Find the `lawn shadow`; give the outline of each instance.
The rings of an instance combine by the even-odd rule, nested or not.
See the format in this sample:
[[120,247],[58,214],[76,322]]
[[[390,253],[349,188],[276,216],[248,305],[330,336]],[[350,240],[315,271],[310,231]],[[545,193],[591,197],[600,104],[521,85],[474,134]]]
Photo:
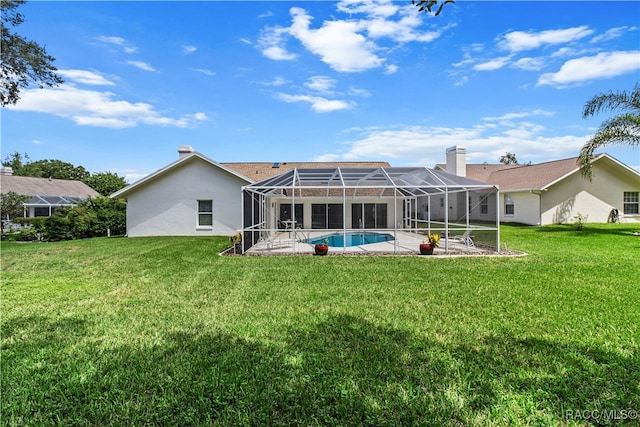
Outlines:
[[538,233],[547,234],[552,234],[550,235],[561,233],[567,234],[572,237],[595,238],[602,236],[613,235],[633,236],[633,232],[640,231],[640,224],[624,223],[607,224],[609,228],[605,228],[602,224],[597,224],[597,226],[592,226],[588,223],[585,223],[582,230],[578,230],[575,224],[558,224],[543,226],[533,226],[533,230]]
[[[350,315],[333,315],[307,329],[300,327],[267,343],[213,331],[177,331],[166,333],[157,345],[142,347],[131,344],[110,348],[82,335],[82,322],[59,323],[54,334],[47,332],[54,324],[36,318],[13,321],[3,333],[15,333],[29,326],[33,332],[19,343],[14,341],[3,348],[3,419],[23,424],[159,425],[467,425],[497,423],[508,413],[512,424],[560,424],[567,409],[610,409],[639,408],[640,360],[637,348],[628,349],[627,355],[592,346],[534,338],[521,339],[505,333],[462,343],[446,343]],[[46,350],[38,361],[38,352],[30,353],[43,344]],[[38,339],[38,325],[46,326]]]

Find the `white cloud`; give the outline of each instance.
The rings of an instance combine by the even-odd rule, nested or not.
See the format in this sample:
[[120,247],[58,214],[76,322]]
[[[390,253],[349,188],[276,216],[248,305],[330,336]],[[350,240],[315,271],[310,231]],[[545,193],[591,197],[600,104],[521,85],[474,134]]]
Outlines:
[[116,46],[121,48],[127,53],[133,53],[137,51],[137,48],[129,43],[126,39],[116,36],[100,36],[96,38],[102,42],[107,44]]
[[58,74],[60,74],[63,78],[74,81],[80,83],[90,85],[100,85],[113,86],[114,84],[112,81],[108,80],[101,74],[99,72],[86,70],[69,69],[65,70],[58,70]]
[[275,60],[292,60],[298,57],[297,55],[290,53],[284,48],[280,46],[271,46],[266,48],[261,52],[270,59]]
[[501,57],[499,58],[495,58],[485,62],[474,65],[473,69],[477,71],[494,71],[503,67],[509,63],[510,57]]
[[280,76],[276,76],[273,80],[265,82],[260,83],[265,86],[275,86],[273,87],[281,86],[289,82],[287,80]]
[[542,69],[545,64],[545,60],[542,58],[538,58],[524,57],[526,58],[521,58],[512,63],[511,66],[514,68],[531,71],[538,71]]
[[289,103],[304,102],[309,103],[314,111],[318,113],[324,113],[348,109],[353,107],[353,104],[347,101],[341,100],[330,100],[322,97],[316,96],[303,95],[301,94],[295,95],[280,93],[274,95],[281,101]]
[[142,70],[152,72],[156,72],[155,68],[154,68],[149,64],[145,62],[141,61],[127,61],[127,64],[131,65]]
[[640,70],[640,51],[618,51],[614,52],[605,52],[592,56],[572,59],[564,63],[558,72],[552,73],[548,73],[541,75],[537,83],[539,86],[548,85],[560,87],[578,84],[587,81],[597,79],[614,77],[623,74]]
[[196,68],[192,68],[192,70],[206,75],[208,76],[212,76],[216,75],[216,72],[206,69]]
[[196,46],[188,45],[183,45],[181,46],[183,54],[187,55],[192,53],[196,51],[197,49],[197,47]]
[[399,6],[388,0],[380,0],[376,1],[370,0],[343,0],[338,2],[337,7],[338,10],[349,14],[357,14],[362,13],[373,16],[382,17],[390,17],[396,14],[399,10]]
[[398,66],[394,64],[390,64],[385,66],[385,71],[382,73],[389,75],[395,74],[399,68],[398,67]]
[[267,27],[262,33],[258,40],[257,45],[258,49],[262,52],[263,55],[272,60],[293,60],[297,58],[295,54],[288,52],[284,46],[287,37],[288,31],[287,29],[280,27]]
[[164,116],[156,110],[151,104],[139,102],[135,103],[115,99],[114,93],[78,89],[72,85],[65,85],[58,88],[49,88],[24,91],[21,95],[21,102],[15,105],[5,107],[17,111],[27,111],[51,114],[71,120],[80,125],[113,128],[122,128],[133,127],[143,124],[154,126],[190,127],[201,121],[207,120],[206,114],[198,113],[175,118]]
[[249,45],[253,45],[252,44],[251,40],[250,40],[246,38],[240,38],[240,41],[245,44]]
[[528,31],[515,31],[505,34],[502,38],[498,40],[498,44],[503,48],[513,52],[538,48],[544,45],[552,45],[573,42],[593,34],[593,30],[590,30],[587,25],[559,30],[547,30],[538,32]]
[[573,47],[561,47],[551,54],[551,58],[573,57],[587,54],[595,51],[587,49],[577,49]]
[[621,26],[623,27],[618,27],[612,28],[608,30],[604,33],[593,37],[590,41],[592,43],[598,43],[611,40],[616,39],[622,36],[625,32],[638,30],[636,27]]
[[483,118],[483,121],[487,121],[491,122],[498,121],[507,121],[515,119],[518,119],[535,116],[542,116],[549,117],[554,115],[554,113],[549,111],[537,109],[532,111],[527,112],[511,113],[507,113],[501,116],[495,117],[487,117]]
[[[289,27],[270,27],[263,30],[257,46],[266,57],[276,60],[292,60],[297,58],[296,54],[290,52],[285,46],[288,39],[293,38],[300,42],[305,49],[318,57],[331,68],[340,72],[359,72],[386,66],[385,73],[391,74],[397,71],[397,66],[387,64],[388,60],[385,56],[396,46],[408,42],[429,42],[439,37],[446,27],[437,31],[419,31],[422,21],[422,16],[415,7],[409,5],[401,6],[391,1],[369,1],[344,0],[337,4],[337,11],[352,15],[365,14],[362,19],[333,19],[323,21],[318,28],[312,28],[313,17],[305,10],[299,7],[291,7],[290,12],[292,21]],[[390,40],[395,46],[381,46],[376,43],[382,39]]]
[[304,86],[316,92],[327,94],[333,94],[336,82],[335,80],[325,76],[312,76],[304,85]]
[[364,89],[358,88],[352,86],[348,88],[348,93],[355,96],[363,97],[367,97],[371,96],[371,94],[368,90]]
[[[544,135],[545,126],[527,121],[512,121],[503,123],[481,124],[465,128],[406,126],[395,129],[374,129],[362,131],[361,137],[348,143],[348,148],[343,154],[327,153],[321,157],[336,160],[393,159],[393,164],[397,166],[406,165],[431,167],[437,163],[445,163],[445,148],[455,145],[467,147],[468,162],[481,162],[498,163],[499,157],[508,151],[517,154],[520,160],[538,161],[550,158],[564,158],[576,156],[581,146],[588,140],[588,136],[565,135],[555,136]],[[511,117],[506,114],[502,117]]]
[[302,8],[291,8],[292,22],[290,33],[295,37],[312,53],[319,56],[321,60],[335,70],[342,72],[356,72],[378,67],[384,63],[384,59],[376,55],[377,46],[371,41],[358,32],[362,28],[356,21],[325,21],[319,29],[310,29],[311,17]]

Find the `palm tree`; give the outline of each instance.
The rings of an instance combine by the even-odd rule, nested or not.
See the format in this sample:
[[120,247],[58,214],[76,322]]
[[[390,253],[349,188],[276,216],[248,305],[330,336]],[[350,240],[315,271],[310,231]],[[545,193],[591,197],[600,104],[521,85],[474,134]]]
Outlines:
[[583,176],[591,180],[593,174],[591,161],[593,160],[595,150],[605,145],[612,144],[625,144],[637,148],[640,144],[640,82],[635,85],[633,90],[629,92],[625,91],[604,93],[596,95],[585,104],[583,111],[583,118],[589,117],[606,110],[615,111],[619,110],[623,113],[608,120],[603,121],[597,132],[581,149],[577,162]]

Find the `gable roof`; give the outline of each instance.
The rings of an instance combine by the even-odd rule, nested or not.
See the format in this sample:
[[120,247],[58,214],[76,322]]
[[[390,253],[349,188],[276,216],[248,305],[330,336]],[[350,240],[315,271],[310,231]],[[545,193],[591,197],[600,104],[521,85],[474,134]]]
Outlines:
[[[466,177],[480,181],[498,185],[501,191],[534,190],[543,190],[572,174],[580,172],[576,157],[535,164],[521,165],[487,164],[466,164]],[[607,159],[640,177],[640,173],[618,161],[605,153],[595,156],[592,162]],[[446,165],[438,164],[438,169],[446,169]]]
[[200,153],[196,152],[191,152],[191,153],[180,158],[166,166],[150,174],[120,190],[114,193],[109,197],[113,198],[124,197],[133,190],[162,176],[169,172],[179,168],[188,163],[194,159],[200,159],[214,167],[216,167],[239,178],[247,183],[253,182],[252,180],[232,169],[207,157]]
[[97,191],[80,181],[31,177],[11,175],[1,175],[0,182],[1,192],[5,194],[11,192],[21,195],[32,196],[54,196],[80,198],[96,197],[101,195]]
[[339,167],[346,168],[373,168],[390,167],[389,162],[284,162],[280,163],[258,162],[251,162],[247,163],[222,163],[228,168],[232,169],[256,182],[297,169],[302,169],[335,168]]
[[[498,168],[492,171],[488,177],[489,182],[495,183],[503,191],[529,189],[541,190],[564,177],[579,170],[575,158],[559,160],[529,165],[506,165],[506,168]],[[471,173],[483,174],[480,170],[475,170],[472,167]]]
[[326,167],[346,166],[351,167],[389,167],[389,162],[287,162],[277,163],[277,168],[275,163],[267,162],[231,163],[219,163],[198,152],[193,152],[180,158],[172,163],[116,192],[111,195],[112,198],[124,197],[133,190],[145,184],[150,182],[163,175],[182,166],[194,158],[198,158],[235,176],[243,180],[248,184],[268,178],[297,168]]

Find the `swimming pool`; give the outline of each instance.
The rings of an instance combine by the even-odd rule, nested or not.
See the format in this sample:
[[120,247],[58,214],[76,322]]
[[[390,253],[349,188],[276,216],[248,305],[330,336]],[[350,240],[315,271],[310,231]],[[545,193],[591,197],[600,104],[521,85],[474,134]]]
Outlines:
[[[385,242],[394,240],[394,237],[390,234],[386,234],[367,232],[347,232],[346,236],[342,233],[338,233],[317,237],[307,240],[307,243],[314,244],[322,244],[326,238],[328,241],[327,245],[331,247],[341,247],[358,246],[375,243]],[[346,245],[345,242],[345,236],[346,238]]]

